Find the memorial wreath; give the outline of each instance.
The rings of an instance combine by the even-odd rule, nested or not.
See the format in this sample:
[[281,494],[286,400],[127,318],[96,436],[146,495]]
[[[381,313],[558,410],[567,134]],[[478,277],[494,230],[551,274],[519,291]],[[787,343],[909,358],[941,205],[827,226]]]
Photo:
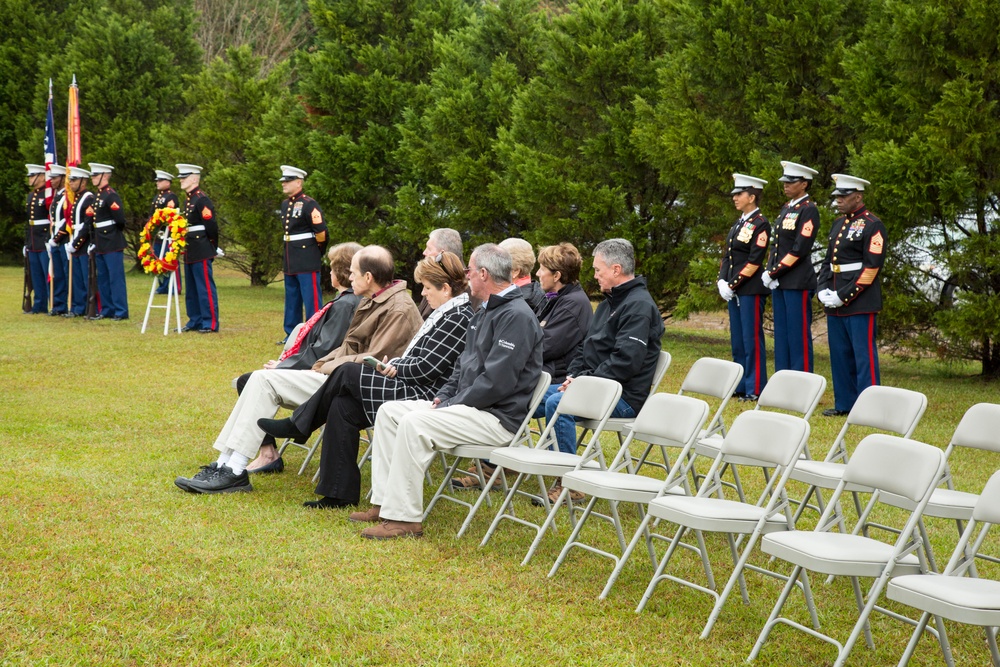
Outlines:
[[[174,208],[163,208],[157,210],[142,230],[140,238],[141,244],[138,254],[138,258],[146,273],[159,275],[172,272],[178,269],[180,255],[184,252],[186,241],[187,220]],[[162,259],[158,257],[152,248],[155,236],[160,234],[160,227],[165,227],[166,235],[170,242]]]

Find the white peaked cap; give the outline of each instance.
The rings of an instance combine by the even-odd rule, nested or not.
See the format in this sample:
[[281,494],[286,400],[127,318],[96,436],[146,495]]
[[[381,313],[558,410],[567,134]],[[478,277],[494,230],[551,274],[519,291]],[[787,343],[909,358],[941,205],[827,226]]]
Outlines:
[[56,176],[64,176],[66,171],[66,167],[59,165],[55,163],[51,163],[48,170],[51,175]]
[[43,174],[46,172],[46,168],[44,165],[34,164],[26,164],[27,171],[27,175],[31,176],[34,175]]
[[811,181],[818,174],[817,170],[808,167],[800,164],[788,161],[780,161],[783,169],[783,174],[779,181],[784,182],[793,182],[801,180],[807,180]]
[[192,174],[201,174],[203,168],[200,166],[192,164],[176,164],[178,175],[178,177],[182,178]]
[[865,186],[870,185],[869,181],[854,176],[843,174],[833,174],[832,178],[835,184],[835,189],[830,193],[834,196],[838,196],[850,194],[856,191],[865,191]]
[[170,181],[174,180],[174,176],[166,171],[160,170],[155,170],[156,179],[157,181],[162,180],[166,180]]
[[734,188],[731,192],[732,195],[749,189],[762,189],[767,185],[767,181],[759,178],[736,173],[732,174],[734,181]]
[[90,178],[91,172],[81,168],[77,167],[70,167],[70,179],[86,178]]
[[89,163],[90,170],[91,174],[95,174],[111,173],[114,171],[114,167],[109,165],[97,163]]
[[282,174],[279,180],[282,182],[298,179],[303,179],[307,176],[307,172],[301,169],[288,165],[281,165],[281,170]]

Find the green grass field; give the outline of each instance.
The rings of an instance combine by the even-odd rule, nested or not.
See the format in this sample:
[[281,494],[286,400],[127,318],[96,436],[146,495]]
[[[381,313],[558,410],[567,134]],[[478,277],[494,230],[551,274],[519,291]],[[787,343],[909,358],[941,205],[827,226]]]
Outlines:
[[[530,567],[518,565],[533,535],[507,522],[487,548],[477,547],[493,512],[481,512],[468,536],[454,539],[463,515],[457,506],[441,505],[425,525],[425,539],[376,544],[362,539],[343,511],[306,511],[300,502],[313,498],[310,475],[295,476],[302,454],[291,452],[283,475],[254,477],[254,494],[199,496],[182,493],[172,482],[215,458],[211,446],[236,398],[229,380],[275,356],[281,329],[283,287],[251,288],[241,276],[218,270],[221,333],[162,336],[162,309],[154,314],[150,332],[139,334],[151,278],[129,273],[131,321],[122,323],[21,315],[21,270],[0,268],[0,375],[2,379],[0,441],[6,458],[0,480],[0,665],[376,665],[415,664],[480,665],[737,665],[745,659],[780,589],[780,582],[749,573],[750,606],[733,596],[708,641],[697,638],[712,606],[707,596],[664,582],[642,615],[633,613],[653,570],[640,548],[606,602],[597,601],[612,563],[576,549],[554,579],[545,576],[567,535],[563,520],[559,537],[548,535]],[[943,447],[966,408],[977,401],[998,401],[997,387],[978,380],[972,367],[944,367],[931,362],[901,363],[883,357],[882,383],[924,391],[930,405],[914,437]],[[686,370],[700,356],[729,357],[725,334],[671,323],[663,342],[675,359],[660,390],[675,392]],[[773,633],[757,665],[821,665],[832,663],[833,648],[781,627]],[[812,578],[824,628],[845,640],[856,613],[848,581]],[[877,650],[858,644],[851,665],[895,665],[903,650],[911,628],[880,616],[873,621]],[[952,460],[958,488],[977,492],[1000,463],[1000,457],[962,451]],[[979,629],[949,626],[958,664],[983,665],[990,660]],[[818,416],[833,403],[831,386],[812,421],[813,456],[823,455],[844,420]],[[944,564],[958,536],[952,523],[929,521],[938,562]],[[727,578],[730,565],[724,540],[710,536],[717,577]],[[942,664],[938,646],[928,635],[911,664]],[[695,578],[701,570],[693,555],[681,554],[673,570]],[[611,546],[613,531],[593,521],[589,539]],[[825,341],[816,345],[818,371],[830,377]],[[638,517],[633,507],[624,511],[627,532],[634,530]],[[787,608],[802,621],[807,619],[800,597]],[[998,577],[998,568],[981,566],[981,574]],[[1000,539],[991,536],[990,551],[1000,554]],[[732,404],[729,419],[750,406]]]

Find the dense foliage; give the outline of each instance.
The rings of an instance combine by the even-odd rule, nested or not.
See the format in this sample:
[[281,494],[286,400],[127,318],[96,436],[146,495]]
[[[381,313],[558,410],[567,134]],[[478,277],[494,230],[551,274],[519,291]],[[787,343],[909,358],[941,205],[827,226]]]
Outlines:
[[[332,241],[355,240],[388,245],[408,273],[430,228],[453,226],[472,244],[517,235],[540,245],[569,239],[588,252],[599,239],[620,234],[636,243],[640,267],[665,311],[679,315],[720,306],[711,288],[723,236],[734,214],[727,193],[731,171],[749,172],[770,180],[762,208],[772,217],[780,205],[780,159],[802,162],[821,170],[812,193],[825,202],[832,172],[853,172],[874,183],[865,200],[890,228],[883,332],[896,351],[981,361],[984,375],[1000,375],[1000,242],[997,234],[1000,128],[997,22],[1000,2],[983,0],[581,0],[574,2],[435,0],[241,0],[223,7],[199,0],[0,0],[0,87],[0,243],[11,258],[19,245],[24,192],[22,161],[40,161],[47,79],[55,80],[57,119],[65,118],[65,88],[74,72],[80,82],[84,159],[114,163],[134,233],[143,222],[152,190],[151,169],[186,160],[206,166],[203,185],[217,202],[228,256],[257,285],[280,275],[277,166],[289,162],[312,172],[306,186],[329,216]],[[820,239],[834,217],[826,208]]]

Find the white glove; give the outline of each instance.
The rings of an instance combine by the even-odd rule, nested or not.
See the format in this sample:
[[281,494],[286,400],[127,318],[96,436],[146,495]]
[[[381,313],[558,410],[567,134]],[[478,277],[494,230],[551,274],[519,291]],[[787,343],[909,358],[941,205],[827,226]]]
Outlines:
[[844,305],[844,303],[836,292],[829,289],[819,291],[818,298],[827,308],[838,308]]
[[778,280],[770,276],[769,272],[765,271],[761,275],[761,280],[766,288],[772,290],[777,288],[779,284]]
[[721,297],[724,301],[728,302],[733,298],[734,294],[733,290],[731,289],[726,281],[721,278],[717,283],[718,290]]
[[226,255],[221,247],[218,247],[216,251],[217,256],[219,257],[223,257]]
[[96,245],[94,244],[90,244],[87,249],[87,253],[91,255],[95,254],[96,250]]
[[72,247],[71,249],[69,242],[62,247],[64,248],[67,259],[67,260],[71,261],[72,259]]
[[28,252],[28,248],[25,244],[22,251],[23,257],[26,257]]
[[50,253],[56,248],[56,244],[53,243],[52,240],[48,240],[45,245],[47,249]]

